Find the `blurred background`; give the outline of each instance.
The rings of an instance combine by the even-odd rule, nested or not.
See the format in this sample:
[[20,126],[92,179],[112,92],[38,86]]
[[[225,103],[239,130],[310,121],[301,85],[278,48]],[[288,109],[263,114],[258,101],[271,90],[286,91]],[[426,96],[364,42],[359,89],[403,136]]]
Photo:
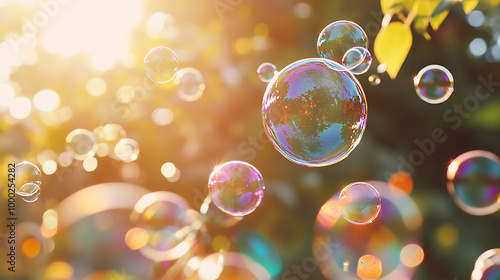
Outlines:
[[[8,163],[26,160],[36,164],[43,173],[40,198],[31,204],[17,199],[17,272],[8,272],[4,260],[7,247],[2,249],[2,279],[177,279],[167,275],[174,267],[197,269],[205,257],[221,251],[241,252],[266,269],[273,279],[325,279],[314,260],[313,243],[317,241],[316,216],[323,205],[349,183],[359,181],[388,181],[393,173],[401,170],[404,184],[390,184],[404,190],[406,199],[418,207],[411,217],[423,219],[406,232],[397,230],[371,237],[376,241],[391,239],[403,247],[409,239],[426,252],[422,263],[404,275],[408,279],[469,279],[478,256],[486,250],[500,246],[499,212],[486,216],[470,216],[455,205],[446,188],[446,169],[452,159],[469,150],[485,150],[500,155],[500,7],[493,1],[481,1],[475,11],[466,16],[459,4],[454,5],[438,31],[429,30],[431,41],[414,32],[412,48],[396,79],[392,81],[375,60],[367,73],[357,77],[364,89],[369,110],[366,131],[359,145],[346,159],[329,167],[309,168],[291,163],[276,151],[265,135],[262,124],[261,105],[266,86],[257,76],[256,70],[264,61],[275,64],[278,70],[299,59],[317,56],[316,43],[319,32],[331,22],[344,19],[356,22],[366,31],[371,51],[383,17],[379,1],[211,0],[158,1],[144,0],[22,0],[16,1],[0,0],[0,157],[2,182],[6,182]],[[253,213],[241,219],[233,219],[210,207],[213,217],[207,218],[191,246],[196,260],[156,260],[143,256],[125,237],[134,226],[129,218],[135,203],[147,192],[168,191],[183,197],[189,208],[199,211],[208,194],[207,181],[215,166],[230,159],[250,162],[262,173],[266,186],[263,202]],[[148,80],[143,70],[143,58],[155,46],[167,46],[178,54],[180,68],[191,67],[199,70],[204,80],[203,94],[193,102],[183,99],[175,82],[155,84]],[[428,64],[440,64],[450,70],[455,80],[455,90],[449,100],[436,106],[425,103],[415,93],[413,77]],[[82,128],[91,131],[113,123],[118,137],[99,147],[95,158],[83,161],[73,159],[66,152],[66,137],[73,129]],[[447,138],[415,168],[399,167],[418,147],[414,141],[430,139],[435,128],[443,129]],[[127,162],[114,156],[111,143],[125,136],[138,142],[138,159]],[[458,114],[454,106],[463,106],[483,81],[491,81],[480,90],[490,93],[489,97],[465,108],[466,114]],[[382,81],[376,86],[370,84],[368,77],[376,73]],[[387,259],[399,261],[400,251],[388,251]],[[46,89],[56,92],[37,100],[34,96]],[[7,227],[1,226],[2,246],[6,246]],[[0,186],[2,200],[7,198],[7,183]],[[3,202],[0,217],[6,222],[7,210]],[[383,276],[395,267],[386,266],[382,257]],[[92,192],[78,192],[96,185]]]

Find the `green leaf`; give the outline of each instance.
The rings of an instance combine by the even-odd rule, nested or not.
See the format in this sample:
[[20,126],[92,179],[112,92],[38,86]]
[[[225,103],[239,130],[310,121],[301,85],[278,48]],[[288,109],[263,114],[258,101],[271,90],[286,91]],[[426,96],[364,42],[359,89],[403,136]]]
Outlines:
[[500,126],[500,101],[488,103],[484,105],[477,111],[473,113],[470,119],[470,123],[476,127],[495,130]]
[[408,26],[400,22],[392,22],[386,27],[388,28],[381,29],[376,38],[374,44],[374,52],[380,63],[385,63],[387,67],[387,72],[391,79],[395,79],[399,71],[409,52],[412,45],[412,34],[410,26]]
[[462,4],[463,8],[465,13],[468,14],[474,10],[477,6],[479,4],[479,0],[466,0],[468,1],[463,1]]
[[445,11],[437,15],[431,17],[430,22],[430,24],[433,29],[434,30],[438,30],[439,27],[446,18],[450,11],[446,10]]

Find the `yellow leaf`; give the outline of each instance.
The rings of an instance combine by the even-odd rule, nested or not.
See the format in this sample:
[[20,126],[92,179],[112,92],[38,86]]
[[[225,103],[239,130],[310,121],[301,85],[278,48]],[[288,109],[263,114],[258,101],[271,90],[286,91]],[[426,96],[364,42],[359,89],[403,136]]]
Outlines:
[[479,3],[479,0],[467,0],[462,2],[462,5],[465,13],[468,14],[474,10]]
[[449,12],[450,11],[446,10],[441,13],[437,15],[430,18],[430,24],[433,29],[434,30],[438,30],[439,27],[445,19],[449,13]]
[[419,4],[417,12],[417,16],[430,17],[434,11],[439,5],[440,3],[440,1],[434,1],[418,0],[419,2]]
[[427,17],[416,17],[414,21],[414,23],[415,31],[424,36],[427,40],[431,40],[430,34],[427,32],[428,24],[429,26],[429,21]]
[[382,0],[380,1],[381,7],[381,9],[384,14],[387,14],[393,12],[394,8],[400,4],[400,0]]
[[388,28],[381,29],[376,38],[374,44],[374,52],[380,63],[385,63],[387,72],[392,79],[396,77],[400,69],[408,54],[412,44],[412,34],[410,26],[408,26],[400,22],[392,22],[386,27]]
[[407,9],[405,10],[410,10],[414,4],[415,0],[380,0],[382,12],[385,14],[398,12],[403,8]]

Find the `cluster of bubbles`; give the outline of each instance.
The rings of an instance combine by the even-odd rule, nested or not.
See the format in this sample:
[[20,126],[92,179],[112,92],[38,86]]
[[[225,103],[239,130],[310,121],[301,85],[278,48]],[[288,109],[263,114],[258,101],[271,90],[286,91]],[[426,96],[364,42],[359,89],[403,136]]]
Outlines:
[[471,280],[492,280],[500,278],[500,249],[490,249],[485,252],[479,256],[475,263],[475,266],[471,276]]
[[[422,247],[417,243],[420,238],[420,232],[423,220],[417,206],[407,193],[397,188],[390,187],[387,183],[378,181],[371,181],[364,183],[352,183],[348,189],[334,195],[321,207],[316,219],[312,249],[318,267],[327,279],[410,279],[416,267],[422,262],[424,257]],[[345,196],[351,196],[358,201],[353,204],[360,207],[345,208]],[[378,210],[381,214],[369,223],[363,222],[378,214]],[[368,215],[359,215],[363,213],[372,213]],[[353,190],[352,194],[345,194]]]
[[173,81],[177,89],[178,96],[183,100],[189,102],[193,102],[202,97],[206,87],[203,76],[200,71],[194,68],[190,67],[179,69],[179,60],[177,55],[171,48],[160,46],[150,50],[145,57],[143,65],[147,76],[153,83],[164,84]]
[[429,65],[420,70],[414,78],[414,83],[415,89],[419,98],[428,103],[433,104],[437,104],[441,103],[445,101],[450,97],[454,90],[454,80],[452,75],[449,70],[444,67],[440,65]]
[[265,187],[262,175],[255,167],[248,163],[241,161],[229,161],[218,166],[214,169],[210,176],[208,183],[209,194],[214,204],[222,211],[234,216],[244,216],[254,211],[260,204],[263,198]]
[[381,206],[381,200],[379,192],[370,184],[363,182],[356,182],[348,185],[340,192],[339,201],[342,207],[342,213],[343,217],[353,224],[362,225],[368,224],[374,221],[380,212]]
[[485,151],[479,150],[475,150],[464,153],[456,158],[449,164],[447,172],[448,185],[448,190],[455,202],[463,211],[472,215],[480,216],[492,214],[500,209],[500,160],[495,154]]
[[372,59],[367,49],[368,41],[366,34],[357,24],[349,21],[337,21],[327,26],[320,34],[317,43],[319,58],[312,58],[300,60],[292,63],[274,75],[273,67],[266,66],[267,77],[272,78],[267,87],[262,104],[262,113],[265,131],[268,137],[278,151],[287,159],[300,165],[312,167],[327,166],[338,162],[347,157],[352,150],[359,144],[365,128],[367,115],[367,107],[364,91],[360,84],[353,74],[362,74],[370,67]]
[[137,160],[140,150],[137,141],[126,136],[126,132],[123,127],[117,124],[107,124],[102,126],[99,126],[92,131],[80,128],[74,130],[69,133],[66,138],[66,150],[72,159],[83,161],[83,165],[86,171],[90,172],[96,169],[98,163],[95,156],[103,157],[108,156],[120,161],[127,163]]
[[17,195],[21,197],[23,201],[30,203],[37,201],[39,197],[41,192],[42,176],[39,168],[34,164],[30,162],[24,161],[15,165],[15,173],[14,190]]

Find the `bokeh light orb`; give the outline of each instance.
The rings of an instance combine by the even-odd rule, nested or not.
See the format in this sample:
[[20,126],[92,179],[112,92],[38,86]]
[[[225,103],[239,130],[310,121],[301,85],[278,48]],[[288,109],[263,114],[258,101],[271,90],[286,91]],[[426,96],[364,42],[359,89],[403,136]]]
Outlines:
[[381,200],[380,195],[376,189],[370,184],[362,182],[357,182],[347,185],[341,192],[339,198],[342,208],[342,216],[352,223],[359,225],[365,225],[374,221],[380,212],[381,206]]
[[84,160],[89,157],[92,157],[95,153],[97,149],[97,142],[96,138],[93,133],[85,129],[78,128],[72,131],[67,135],[66,140],[66,149],[75,159],[80,160]]
[[357,79],[350,73],[343,70],[343,66],[333,61],[317,58],[298,60],[284,68],[268,85],[263,99],[262,112],[265,131],[268,137],[278,151],[286,158],[295,163],[305,166],[314,167],[327,166],[338,162],[347,157],[352,150],[357,146],[361,139],[365,128],[367,116],[367,106],[364,92]]
[[152,49],[148,52],[144,59],[144,69],[147,76],[152,82],[159,83],[166,83],[174,79],[177,73],[179,65],[179,61],[177,56],[175,52],[171,49],[163,46],[159,46]]
[[368,48],[368,37],[362,28],[357,24],[353,22],[345,20],[340,20],[332,23],[325,27],[320,33],[317,42],[317,50],[320,57],[336,61],[336,62],[341,63],[345,53],[350,49],[354,47],[359,47]]
[[437,104],[441,103],[445,101],[450,97],[454,90],[454,80],[452,75],[449,70],[442,66],[438,65],[429,65],[420,70],[417,75],[414,79],[414,83],[415,89],[419,98],[428,103],[433,104]]
[[198,70],[194,68],[189,67],[180,69],[174,79],[174,83],[177,87],[177,92],[179,97],[185,101],[192,102],[198,100],[203,94],[206,87],[202,73]]
[[234,216],[244,216],[249,214],[255,210],[260,204],[263,198],[265,187],[263,177],[255,167],[248,163],[241,161],[229,161],[216,167],[211,174],[208,182],[209,194],[214,204],[222,211]]
[[450,163],[447,170],[448,190],[455,202],[463,211],[472,215],[480,216],[492,214],[500,209],[500,203],[499,199],[500,193],[500,160],[496,155],[486,151],[475,150],[467,152],[459,156]]

